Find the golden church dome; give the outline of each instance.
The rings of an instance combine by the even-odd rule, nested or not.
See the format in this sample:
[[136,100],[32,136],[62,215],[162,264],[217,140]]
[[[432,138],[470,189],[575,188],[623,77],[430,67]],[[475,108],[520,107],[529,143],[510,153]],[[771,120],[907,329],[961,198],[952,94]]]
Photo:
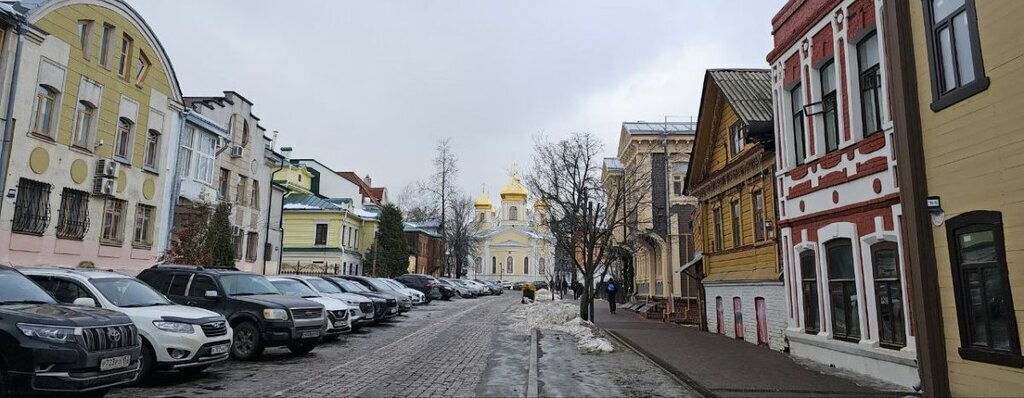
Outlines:
[[545,211],[549,209],[549,207],[547,203],[542,198],[541,200],[537,200],[534,204],[534,209],[541,211]]
[[493,204],[489,196],[486,192],[482,192],[480,196],[475,200],[474,207],[478,209],[489,209],[493,208]]
[[501,189],[500,195],[503,200],[516,200],[527,201],[527,193],[526,189],[523,185],[518,174],[513,174],[511,180]]

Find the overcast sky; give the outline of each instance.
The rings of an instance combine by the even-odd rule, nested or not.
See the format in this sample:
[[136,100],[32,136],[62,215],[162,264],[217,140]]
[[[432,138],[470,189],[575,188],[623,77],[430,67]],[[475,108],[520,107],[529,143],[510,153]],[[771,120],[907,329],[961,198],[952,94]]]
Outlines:
[[150,24],[168,52],[185,95],[214,95],[233,89],[255,103],[254,112],[268,131],[280,130],[279,146],[293,146],[293,157],[314,157],[338,171],[350,170],[373,177],[373,184],[387,186],[393,198],[407,183],[429,177],[434,144],[441,138],[451,137],[461,169],[459,184],[474,197],[485,182],[493,197],[506,181],[513,162],[526,167],[534,137],[541,134],[556,138],[578,131],[593,132],[603,139],[607,155],[614,157],[621,121],[659,121],[668,115],[686,120],[696,116],[704,69],[726,67],[767,67],[765,57],[771,46],[770,20],[784,0],[708,1],[563,1],[541,0],[475,1],[285,1],[132,0],[132,4]]

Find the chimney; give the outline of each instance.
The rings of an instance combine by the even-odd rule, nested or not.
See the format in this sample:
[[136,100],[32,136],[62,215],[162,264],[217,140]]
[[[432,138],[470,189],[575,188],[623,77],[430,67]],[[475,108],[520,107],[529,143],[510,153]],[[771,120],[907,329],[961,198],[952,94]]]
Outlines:
[[367,174],[364,178],[365,181],[367,185],[372,187],[372,180],[370,176],[370,175]]
[[286,161],[289,161],[291,157],[292,147],[282,147],[280,151],[281,153],[284,157]]
[[275,150],[278,138],[279,132],[275,129],[272,134],[272,139],[270,144],[270,148],[271,150]]

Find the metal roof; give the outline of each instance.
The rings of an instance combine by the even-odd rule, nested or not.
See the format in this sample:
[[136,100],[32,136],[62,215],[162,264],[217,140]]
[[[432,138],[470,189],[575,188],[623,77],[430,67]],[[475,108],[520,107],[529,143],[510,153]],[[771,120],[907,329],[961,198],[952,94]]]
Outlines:
[[604,167],[608,170],[623,170],[624,166],[618,158],[610,157],[608,158],[604,158]]
[[715,82],[740,119],[745,123],[749,125],[759,122],[769,122],[773,120],[772,111],[772,103],[770,73],[769,69],[714,69],[707,72]]
[[695,134],[697,122],[649,122],[639,121],[637,122],[622,122],[622,128],[629,134],[637,135],[666,134],[686,134],[691,135]]
[[338,211],[343,210],[341,206],[318,196],[313,194],[297,193],[292,193],[284,197],[283,205],[285,210],[321,210]]

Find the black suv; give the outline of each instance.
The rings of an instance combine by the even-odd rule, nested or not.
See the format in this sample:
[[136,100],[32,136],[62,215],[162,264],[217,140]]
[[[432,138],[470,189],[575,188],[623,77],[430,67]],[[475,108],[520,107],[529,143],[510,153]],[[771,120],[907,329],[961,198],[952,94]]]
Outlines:
[[141,347],[137,330],[128,316],[118,312],[104,309],[60,305],[42,288],[13,268],[0,266],[0,396],[18,396],[31,394],[78,393],[89,391],[91,395],[102,396],[110,387],[134,381],[139,376]]
[[410,288],[422,292],[426,297],[426,302],[428,303],[434,299],[441,299],[442,295],[440,289],[439,282],[432,276],[420,274],[408,274],[394,277],[393,279]]
[[294,353],[301,354],[307,353],[316,347],[324,334],[325,321],[324,307],[320,304],[309,300],[283,295],[263,276],[239,271],[233,268],[205,268],[201,266],[175,265],[158,265],[142,271],[137,277],[176,303],[198,307],[218,312],[226,318],[233,329],[232,358],[246,360],[260,356],[266,347],[285,346]]

